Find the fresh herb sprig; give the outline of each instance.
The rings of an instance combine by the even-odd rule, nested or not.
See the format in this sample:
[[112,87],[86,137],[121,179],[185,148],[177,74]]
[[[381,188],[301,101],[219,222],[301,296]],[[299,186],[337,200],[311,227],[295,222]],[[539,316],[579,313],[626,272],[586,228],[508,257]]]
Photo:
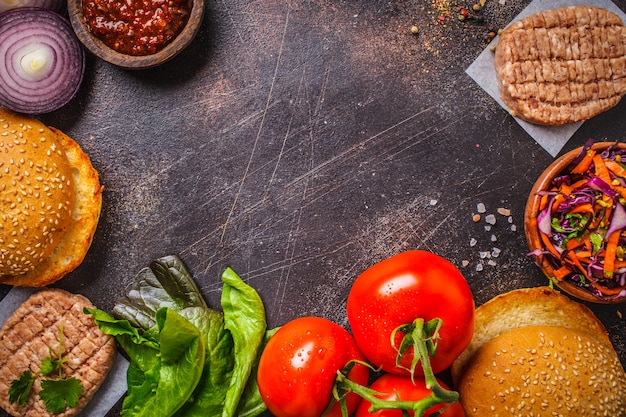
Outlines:
[[[49,356],[43,359],[39,372],[35,375],[28,369],[23,372],[20,377],[12,381],[9,390],[9,401],[11,404],[16,403],[22,407],[27,404],[33,385],[37,378],[47,377],[41,380],[41,386],[40,397],[46,406],[46,410],[53,413],[59,413],[63,411],[68,407],[75,407],[79,401],[79,397],[84,390],[79,379],[74,377],[64,378],[63,375],[62,364],[66,362],[67,358],[63,357],[63,350],[62,346],[63,340],[63,326],[60,327],[59,342],[56,353],[49,347]],[[56,379],[51,376],[57,371]]]

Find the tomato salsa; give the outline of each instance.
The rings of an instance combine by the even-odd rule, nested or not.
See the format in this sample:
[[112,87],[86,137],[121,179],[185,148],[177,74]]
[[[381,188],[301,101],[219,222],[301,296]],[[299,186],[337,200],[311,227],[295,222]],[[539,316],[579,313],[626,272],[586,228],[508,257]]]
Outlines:
[[86,21],[92,33],[112,49],[123,54],[138,56],[154,54],[163,48],[178,35],[187,22],[191,8],[191,0],[82,0],[83,10]]

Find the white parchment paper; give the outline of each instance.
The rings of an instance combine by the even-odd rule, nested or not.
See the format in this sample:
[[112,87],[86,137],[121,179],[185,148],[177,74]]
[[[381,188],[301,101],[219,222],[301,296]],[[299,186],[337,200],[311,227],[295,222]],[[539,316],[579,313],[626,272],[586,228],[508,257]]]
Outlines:
[[[515,118],[518,124],[541,146],[554,158],[584,122],[579,122],[561,126],[543,126],[534,124]],[[467,74],[493,98],[504,109],[508,111],[499,94],[494,65],[494,54],[491,47],[496,45],[499,39],[497,36],[491,43],[466,70]],[[593,5],[605,8],[616,13],[626,22],[626,14],[610,0],[534,0],[513,20],[516,21],[526,16],[545,10],[568,6],[583,5]]]
[[[127,388],[126,383],[126,373],[129,363],[124,357],[119,354],[116,357],[114,364],[106,379],[87,406],[80,412],[79,417],[104,417],[107,413],[125,393]],[[32,294],[38,290],[34,288],[27,288],[17,287],[11,289],[7,294],[0,302],[0,325],[1,327],[11,314]]]

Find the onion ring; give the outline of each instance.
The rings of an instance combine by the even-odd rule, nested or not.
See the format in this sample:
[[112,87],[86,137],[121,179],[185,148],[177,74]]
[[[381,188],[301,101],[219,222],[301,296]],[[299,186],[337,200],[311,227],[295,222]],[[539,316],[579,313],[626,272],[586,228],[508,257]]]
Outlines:
[[38,8],[16,8],[0,14],[0,93],[0,105],[14,111],[29,114],[43,114],[56,110],[65,105],[75,97],[83,78],[85,67],[85,53],[82,45],[77,38],[68,20],[57,13],[48,9]]
[[0,0],[0,13],[17,8],[34,7],[49,9],[61,13],[65,12],[67,4],[65,1],[61,0]]

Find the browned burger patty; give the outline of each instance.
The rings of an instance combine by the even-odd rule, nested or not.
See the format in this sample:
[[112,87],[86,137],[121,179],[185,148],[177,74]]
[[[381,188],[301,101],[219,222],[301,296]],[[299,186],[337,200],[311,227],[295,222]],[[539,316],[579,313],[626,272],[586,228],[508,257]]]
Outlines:
[[605,9],[592,6],[571,6],[537,13],[513,23],[503,31],[495,51],[495,68],[502,99],[512,115],[534,123],[548,125],[561,125],[588,119],[615,106],[626,93],[626,30],[619,16]]
[[[57,416],[66,417],[75,415],[87,404],[106,377],[113,364],[116,352],[116,345],[113,337],[102,333],[91,317],[83,313],[83,308],[94,308],[93,304],[82,295],[77,295],[58,289],[45,289],[32,295],[9,317],[0,331],[0,406],[14,416],[38,417],[45,416]],[[68,360],[62,365],[64,378],[75,377],[79,379],[84,390],[76,407],[67,409],[60,414],[53,414],[45,410],[45,405],[38,394],[41,390],[39,377],[35,382],[27,404],[23,407],[9,403],[9,388],[12,381],[18,378],[27,368],[36,375],[44,358],[50,356],[50,347],[54,352],[58,348],[61,328],[63,326],[63,357]]]

